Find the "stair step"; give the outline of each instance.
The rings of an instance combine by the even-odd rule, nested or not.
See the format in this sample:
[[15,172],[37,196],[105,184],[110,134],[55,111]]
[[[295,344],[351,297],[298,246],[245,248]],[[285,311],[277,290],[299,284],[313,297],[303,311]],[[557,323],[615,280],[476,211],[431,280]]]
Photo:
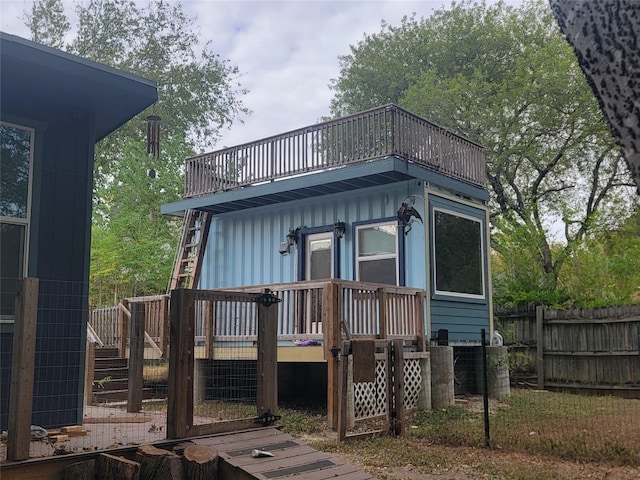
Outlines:
[[128,380],[129,379],[125,378],[113,379],[100,383],[94,382],[92,390],[95,393],[107,391],[120,390],[127,390],[128,386]]
[[108,357],[110,358],[103,358],[95,359],[95,364],[94,362],[95,369],[116,368],[126,368],[128,365],[128,360],[125,358]]
[[[104,390],[97,392],[93,392],[94,403],[102,403],[113,402],[126,401],[128,397],[128,390]],[[149,399],[153,398],[153,391],[149,388],[144,388],[142,394],[143,392],[143,399]]]
[[113,380],[128,378],[129,372],[128,367],[122,367],[118,368],[108,368],[94,369],[94,381],[99,381],[106,377],[111,377],[112,381]]
[[101,358],[109,358],[118,357],[119,355],[119,349],[116,347],[102,347],[100,348],[96,348],[95,351],[95,357],[96,359]]

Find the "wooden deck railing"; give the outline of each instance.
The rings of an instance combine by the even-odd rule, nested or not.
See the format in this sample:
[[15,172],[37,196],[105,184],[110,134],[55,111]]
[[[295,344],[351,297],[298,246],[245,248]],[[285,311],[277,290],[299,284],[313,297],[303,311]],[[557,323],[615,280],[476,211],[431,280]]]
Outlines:
[[359,163],[388,156],[395,155],[433,170],[477,186],[483,186],[485,182],[485,156],[481,146],[394,105],[388,105],[349,116],[317,124],[260,140],[187,159],[185,163],[185,194],[187,198],[200,196],[283,178]]
[[[278,340],[322,340],[325,345],[345,339],[361,336],[380,338],[401,338],[423,347],[425,339],[424,327],[423,290],[342,280],[324,280],[252,286],[212,290],[216,295],[195,302],[195,341],[209,346],[211,342],[255,340],[257,324],[256,309],[251,303],[238,300],[237,295],[225,295],[225,292],[261,293],[268,289],[280,300],[277,311],[277,330]],[[145,337],[148,347],[158,350],[159,354],[166,356],[168,336],[169,307],[167,295],[124,299],[116,308],[93,310],[92,325],[99,335],[109,339],[106,344],[118,345],[122,352],[126,351],[132,304],[144,304],[145,320]],[[327,337],[338,332],[341,338]]]
[[[404,338],[424,345],[424,323],[423,290],[410,288],[343,280],[328,280],[323,281],[310,281],[234,288],[229,290],[251,293],[257,293],[268,289],[281,300],[278,311],[278,340],[295,339],[305,339],[326,340],[327,326],[328,321],[341,330],[344,337],[359,336],[375,337],[380,339],[395,337]],[[326,304],[327,290],[336,289],[337,308],[330,309]]]

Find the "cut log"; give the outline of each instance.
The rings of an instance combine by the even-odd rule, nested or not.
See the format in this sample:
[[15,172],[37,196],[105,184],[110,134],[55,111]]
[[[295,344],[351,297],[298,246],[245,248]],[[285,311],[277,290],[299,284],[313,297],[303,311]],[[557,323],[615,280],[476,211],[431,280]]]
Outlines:
[[184,451],[188,446],[193,445],[193,442],[189,441],[185,441],[177,444],[173,447],[172,451],[178,455],[182,456],[184,452]]
[[64,468],[63,475],[63,480],[95,480],[95,460],[89,460],[68,465]]
[[186,447],[183,454],[183,462],[187,480],[199,480],[212,479],[214,480],[218,478],[218,453],[216,449],[210,446],[204,445],[193,444]]
[[133,480],[137,479],[140,464],[122,457],[119,457],[108,454],[102,454],[98,457],[97,466],[97,480]]
[[171,451],[160,449],[151,445],[143,445],[138,448],[136,455],[136,459],[140,464],[140,469],[139,480],[184,480],[184,476],[182,462],[180,457]]

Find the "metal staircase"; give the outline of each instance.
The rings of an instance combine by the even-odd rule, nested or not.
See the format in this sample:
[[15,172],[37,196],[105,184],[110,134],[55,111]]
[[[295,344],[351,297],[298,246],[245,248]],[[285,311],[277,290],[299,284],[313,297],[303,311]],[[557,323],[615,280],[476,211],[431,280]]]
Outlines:
[[174,289],[181,288],[195,288],[198,282],[208,236],[212,216],[210,213],[196,210],[188,210],[185,215],[185,220],[180,244],[178,248],[172,276],[170,280],[167,293]]

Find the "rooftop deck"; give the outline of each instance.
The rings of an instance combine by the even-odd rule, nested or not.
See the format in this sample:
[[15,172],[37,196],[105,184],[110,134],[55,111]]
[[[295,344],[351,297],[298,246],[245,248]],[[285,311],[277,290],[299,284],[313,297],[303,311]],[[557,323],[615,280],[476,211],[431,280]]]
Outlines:
[[483,187],[485,180],[485,155],[481,146],[394,105],[387,105],[349,116],[317,124],[249,143],[201,155],[185,160],[185,197],[192,198],[302,175],[363,163],[373,160],[394,156],[477,187]]

